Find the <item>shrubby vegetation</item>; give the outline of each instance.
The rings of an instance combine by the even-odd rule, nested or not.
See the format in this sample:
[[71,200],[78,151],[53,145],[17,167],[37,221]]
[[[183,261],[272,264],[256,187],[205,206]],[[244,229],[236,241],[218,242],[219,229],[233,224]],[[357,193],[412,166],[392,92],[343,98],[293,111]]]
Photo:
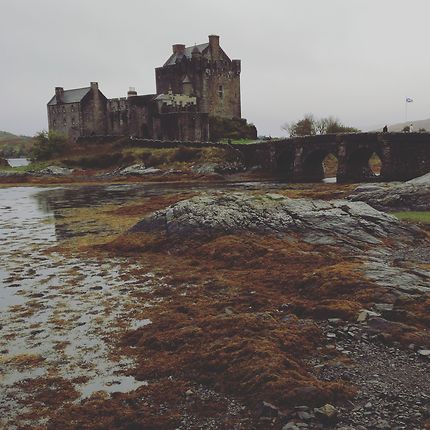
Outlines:
[[282,126],[282,129],[287,131],[291,137],[312,135],[336,133],[348,133],[361,132],[356,128],[343,125],[338,119],[332,116],[318,119],[311,114],[306,114],[303,119],[296,122],[286,123]]
[[64,134],[53,131],[41,131],[35,135],[35,144],[32,151],[32,160],[45,160],[53,158],[62,154],[66,148],[67,138]]
[[26,136],[18,136],[4,131],[0,131],[0,157],[7,158],[16,158],[28,156],[30,154],[33,143],[33,138]]
[[215,117],[209,117],[210,136],[212,141],[218,141],[222,139],[230,139],[234,140],[245,139],[251,139],[255,140],[257,137],[257,130],[253,123],[247,123],[246,119],[231,119]]

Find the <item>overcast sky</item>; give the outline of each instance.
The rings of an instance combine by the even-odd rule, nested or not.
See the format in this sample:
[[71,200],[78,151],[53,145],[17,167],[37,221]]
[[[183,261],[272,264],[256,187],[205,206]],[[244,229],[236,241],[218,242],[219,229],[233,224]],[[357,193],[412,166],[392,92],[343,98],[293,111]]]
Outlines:
[[222,47],[229,57],[242,59],[242,115],[257,126],[259,134],[277,136],[285,134],[280,128],[283,123],[300,119],[306,113],[322,116],[334,115],[344,123],[364,130],[403,121],[405,117],[405,97],[415,99],[408,106],[408,118],[413,120],[430,118],[430,0],[424,0],[205,0],[0,0],[0,97],[0,130],[30,135],[47,127],[46,104],[53,95],[55,86],[62,86],[66,89],[87,86],[90,81],[98,81],[102,92],[108,97],[125,96],[129,86],[135,86],[140,95],[155,92],[154,68],[162,65],[171,53],[171,45],[177,43],[206,43],[208,34],[219,34]]

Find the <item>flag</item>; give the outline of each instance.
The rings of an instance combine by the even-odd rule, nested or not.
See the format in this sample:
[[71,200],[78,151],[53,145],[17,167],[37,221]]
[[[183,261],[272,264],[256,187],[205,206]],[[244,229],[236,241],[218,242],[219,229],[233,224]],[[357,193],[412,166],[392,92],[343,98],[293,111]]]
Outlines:
[[412,98],[408,98],[407,96],[406,101],[406,103],[410,103],[414,101],[413,100]]

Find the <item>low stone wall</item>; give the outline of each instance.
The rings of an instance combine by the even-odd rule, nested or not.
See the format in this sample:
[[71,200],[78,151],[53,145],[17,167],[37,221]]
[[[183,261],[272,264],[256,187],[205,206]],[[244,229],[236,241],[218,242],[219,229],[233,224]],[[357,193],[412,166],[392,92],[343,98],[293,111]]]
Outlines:
[[149,139],[137,138],[126,136],[97,136],[81,137],[77,139],[77,143],[81,145],[88,145],[121,142],[124,146],[137,147],[144,147],[161,149],[168,148],[176,148],[180,146],[193,147],[197,148],[206,147],[211,147],[223,145],[223,143],[211,142],[183,141],[173,141]]

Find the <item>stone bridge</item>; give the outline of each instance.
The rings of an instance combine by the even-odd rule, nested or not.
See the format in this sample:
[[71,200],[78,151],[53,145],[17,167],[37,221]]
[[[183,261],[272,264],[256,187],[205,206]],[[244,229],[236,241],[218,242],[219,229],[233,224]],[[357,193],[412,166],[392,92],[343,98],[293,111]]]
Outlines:
[[[259,143],[244,145],[234,144],[233,147],[240,152],[241,159],[247,167],[260,166],[267,171],[278,175],[286,180],[294,182],[312,182],[321,181],[324,177],[323,160],[330,154],[334,155],[338,161],[337,178],[338,183],[377,181],[404,181],[430,172],[430,133],[346,133],[309,136],[267,141]],[[368,162],[374,153],[381,159],[381,168],[379,176],[375,175]]]

